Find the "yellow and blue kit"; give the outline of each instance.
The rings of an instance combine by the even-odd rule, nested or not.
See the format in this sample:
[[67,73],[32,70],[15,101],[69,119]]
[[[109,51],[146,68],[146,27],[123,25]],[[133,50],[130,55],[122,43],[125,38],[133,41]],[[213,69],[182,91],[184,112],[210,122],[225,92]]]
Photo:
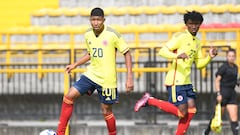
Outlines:
[[[172,38],[168,41],[164,47],[160,49],[159,54],[161,56],[172,60],[172,64],[166,76],[165,84],[169,93],[169,101],[177,105],[181,104],[186,103],[188,99],[186,98],[195,98],[195,93],[193,89],[192,83],[190,79],[191,69],[193,62],[195,62],[197,68],[202,68],[204,67],[210,62],[211,58],[209,55],[207,57],[203,57],[202,50],[201,51],[202,46],[200,40],[196,37],[191,34],[187,29],[186,31],[175,33]],[[189,57],[186,59],[178,59],[177,56],[183,53],[184,53]]]
[[87,70],[80,78],[73,86],[74,87],[83,95],[84,94],[89,94],[93,93],[94,90],[97,89],[100,100],[102,103],[111,104],[112,104],[118,101],[117,83],[116,60],[116,54],[117,50],[123,54],[125,54],[129,49],[129,48],[126,43],[118,32],[109,27],[104,27],[104,29],[98,37],[95,35],[92,28],[87,31],[84,36],[85,36],[85,40],[87,48],[87,50],[90,56],[90,65],[88,65]]
[[90,65],[87,67],[87,71],[83,74],[93,81],[98,84],[105,88],[116,88],[117,84],[116,79],[116,49],[123,54],[127,52],[129,48],[126,43],[118,32],[109,27],[105,27],[101,34],[97,37],[95,35],[92,29],[89,29],[85,34],[85,41],[87,46],[87,50],[91,57],[90,61]]
[[[166,85],[168,86],[177,85],[191,84],[190,75],[191,71],[191,67],[194,61],[195,63],[197,68],[202,68],[204,67],[210,62],[211,58],[209,55],[207,57],[203,57],[201,48],[202,48],[201,42],[200,41],[197,37],[193,36],[187,30],[183,32],[179,32],[173,35],[172,39],[167,42],[166,46],[160,49],[159,54],[161,56],[167,58],[172,59],[172,65],[166,77],[165,84]],[[189,58],[184,60],[182,59],[177,59],[177,56],[181,54],[181,53],[185,53],[187,54]]]

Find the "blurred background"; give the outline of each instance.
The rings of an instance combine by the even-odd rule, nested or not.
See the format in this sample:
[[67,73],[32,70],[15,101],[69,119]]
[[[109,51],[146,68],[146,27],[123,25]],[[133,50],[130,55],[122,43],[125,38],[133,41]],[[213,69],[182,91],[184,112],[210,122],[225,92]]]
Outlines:
[[[173,33],[180,31],[184,29],[183,14],[187,11],[195,10],[201,12],[205,18],[198,35],[204,45],[203,51],[206,55],[211,45],[218,48],[219,54],[205,69],[198,70],[193,66],[192,78],[193,84],[198,92],[197,107],[198,111],[191,124],[188,135],[201,135],[202,131],[206,126],[214,110],[215,99],[214,90],[214,81],[216,69],[225,61],[225,53],[229,48],[233,48],[237,50],[237,64],[240,68],[240,0],[234,0],[122,0],[4,0],[0,0],[0,120],[0,135],[38,135],[40,131],[47,128],[56,130],[58,120],[60,113],[63,95],[85,69],[86,65],[79,66],[70,76],[64,73],[64,69],[66,65],[73,63],[85,53],[85,48],[83,34],[90,27],[89,22],[89,15],[92,8],[97,7],[104,8],[106,20],[105,24],[109,25],[119,31],[132,49],[134,76],[134,92],[128,95],[125,92],[125,88],[126,74],[123,69],[125,65],[123,56],[119,54],[117,58],[118,76],[118,89],[120,93],[120,103],[115,105],[113,109],[117,119],[118,135],[173,135],[178,122],[177,118],[169,115],[155,108],[144,108],[139,113],[134,113],[133,108],[136,102],[146,91],[151,93],[155,97],[162,99],[167,100],[167,94],[164,85],[164,80],[170,61],[157,56],[158,51],[171,37]],[[92,96],[84,96],[79,98],[75,105],[73,114],[70,122],[68,135],[107,135],[107,130],[101,112],[98,96],[95,92]],[[227,114],[223,120],[223,128],[222,135],[232,134],[229,124]],[[239,96],[239,88],[237,87],[237,92]]]

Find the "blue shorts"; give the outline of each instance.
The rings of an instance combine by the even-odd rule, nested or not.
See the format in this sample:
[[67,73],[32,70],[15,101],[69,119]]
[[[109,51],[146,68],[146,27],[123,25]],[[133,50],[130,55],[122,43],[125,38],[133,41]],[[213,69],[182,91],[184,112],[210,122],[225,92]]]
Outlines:
[[167,86],[168,94],[169,94],[168,99],[168,101],[176,105],[177,106],[181,104],[186,104],[189,98],[194,99],[196,99],[196,95],[195,88],[194,90],[192,84],[188,84],[186,85],[181,85],[171,86]]
[[101,88],[103,87],[99,85],[94,82],[88,78],[84,75],[81,75],[80,79],[74,83],[73,87],[77,89],[80,93],[82,95],[86,94],[90,95],[96,90],[97,90],[99,98],[101,103],[108,104],[112,104],[117,103],[119,98],[117,88]]

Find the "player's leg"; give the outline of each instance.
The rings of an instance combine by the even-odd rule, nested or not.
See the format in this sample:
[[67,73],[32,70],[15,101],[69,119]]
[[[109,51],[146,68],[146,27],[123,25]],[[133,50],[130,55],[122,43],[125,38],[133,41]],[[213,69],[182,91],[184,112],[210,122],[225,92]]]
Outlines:
[[61,112],[58,125],[57,131],[57,135],[65,135],[65,132],[67,124],[72,114],[73,108],[74,99],[76,99],[79,95],[80,97],[80,94],[76,88],[72,87],[69,90],[68,94],[67,95],[63,97],[62,108],[61,107]]
[[94,91],[93,86],[94,82],[93,82],[85,76],[83,74],[78,81],[74,83],[73,87],[70,88],[68,93],[64,96],[62,104],[61,112],[59,120],[59,122],[57,130],[57,135],[65,135],[65,132],[67,124],[72,114],[73,110],[73,108],[74,100],[81,95],[82,95],[89,92],[92,93]]
[[101,102],[101,106],[104,119],[105,119],[109,135],[116,135],[116,120],[114,115],[112,111],[112,106],[114,103],[118,103],[118,93],[116,88],[103,88],[100,86],[96,86],[96,87],[98,91],[99,98]]
[[233,93],[228,92],[229,95],[230,93],[229,97],[230,96],[229,100],[226,106],[226,108],[228,112],[230,121],[231,127],[233,134],[234,135],[238,135],[239,130],[238,117],[238,108],[237,95],[235,91],[231,92]]
[[114,115],[112,111],[112,105],[108,104],[101,103],[101,106],[104,119],[106,122],[107,127],[109,135],[116,135],[116,120]]
[[179,118],[182,118],[184,115],[175,105],[167,101],[157,99],[153,97],[150,97],[147,103],[148,103],[148,105],[157,107],[158,108],[166,112],[174,115]]
[[184,135],[186,133],[192,119],[196,112],[195,99],[196,97],[195,92],[192,86],[193,85],[183,85],[181,86],[177,86],[177,100],[179,105],[178,106],[179,110],[184,114],[184,117],[180,119],[179,120],[178,127],[176,131],[176,135]]
[[233,131],[233,135],[238,135],[239,126],[238,123],[238,106],[235,104],[228,104],[226,107],[227,110],[229,115],[231,127],[232,133]]
[[168,86],[167,88],[169,96],[169,100],[170,102],[162,100],[152,97],[151,97],[149,93],[144,94],[144,96],[139,100],[137,102],[134,108],[135,113],[136,112],[139,111],[140,108],[147,105],[154,106],[168,113],[175,115],[175,116],[180,118],[184,117],[184,115],[178,108],[175,104],[172,103],[175,103],[177,101],[176,98],[176,86]]
[[186,104],[180,105],[178,106],[179,108],[183,113],[186,112],[186,113],[185,117],[184,117],[180,119],[179,120],[178,127],[176,131],[176,135],[184,135],[186,133],[192,119],[196,112],[195,101],[194,99],[189,99],[188,102],[187,106]]

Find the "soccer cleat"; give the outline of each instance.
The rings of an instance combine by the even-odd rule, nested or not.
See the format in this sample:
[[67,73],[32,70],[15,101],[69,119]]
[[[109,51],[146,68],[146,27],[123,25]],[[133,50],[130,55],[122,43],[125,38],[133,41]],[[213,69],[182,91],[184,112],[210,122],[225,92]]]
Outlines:
[[148,100],[150,96],[150,94],[149,93],[145,93],[141,99],[139,99],[135,105],[134,110],[136,112],[138,112],[140,108],[146,106]]

